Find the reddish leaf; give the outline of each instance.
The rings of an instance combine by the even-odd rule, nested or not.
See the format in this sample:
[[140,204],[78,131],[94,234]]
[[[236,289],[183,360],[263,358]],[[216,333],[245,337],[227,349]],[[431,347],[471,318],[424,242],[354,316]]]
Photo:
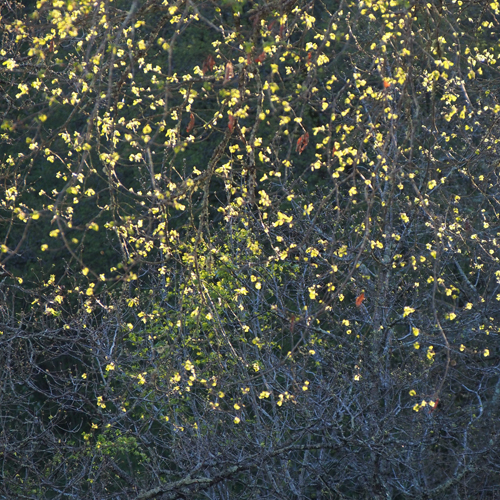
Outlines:
[[436,410],[436,409],[438,405],[439,401],[439,397],[438,399],[437,397],[434,403],[434,405],[431,411],[429,412],[432,413]]
[[224,79],[223,84],[226,84],[229,80],[233,78],[234,74],[233,66],[231,62],[227,62],[226,64],[225,75]]
[[186,132],[189,133],[193,130],[195,122],[195,118],[193,113],[190,113],[190,120],[188,125],[186,129]]
[[360,307],[362,303],[365,299],[365,295],[363,291],[356,299],[356,303],[355,301],[357,307]]
[[255,62],[259,62],[262,63],[266,58],[266,53],[264,52],[262,52],[259,56],[255,58]]
[[304,151],[308,144],[309,140],[309,136],[308,132],[306,132],[297,140],[296,151],[300,154]]
[[212,71],[215,64],[215,61],[212,55],[209,54],[205,60],[203,64],[202,70],[204,74],[210,71]]
[[229,115],[228,127],[231,132],[232,132],[236,123],[236,119],[234,115]]

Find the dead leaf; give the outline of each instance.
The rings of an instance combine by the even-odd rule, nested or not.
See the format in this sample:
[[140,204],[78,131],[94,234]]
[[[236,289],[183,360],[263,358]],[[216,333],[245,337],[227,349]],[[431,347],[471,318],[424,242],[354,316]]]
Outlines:
[[435,411],[437,407],[439,402],[439,398],[436,398],[436,399],[433,406],[432,410],[430,411],[430,415],[431,414]]
[[266,58],[266,53],[264,52],[263,51],[260,55],[255,58],[255,62],[258,62],[262,63]]
[[190,120],[188,125],[186,129],[186,132],[189,133],[193,130],[195,122],[195,118],[193,113],[190,113]]
[[226,84],[229,80],[233,78],[234,74],[233,66],[231,62],[227,62],[226,64],[224,82],[223,80],[223,84]]
[[309,136],[308,132],[305,132],[297,141],[296,151],[300,154],[304,151],[308,144],[309,140]]
[[210,71],[212,71],[215,64],[215,61],[212,55],[210,53],[205,60],[202,67],[202,70],[204,74]]

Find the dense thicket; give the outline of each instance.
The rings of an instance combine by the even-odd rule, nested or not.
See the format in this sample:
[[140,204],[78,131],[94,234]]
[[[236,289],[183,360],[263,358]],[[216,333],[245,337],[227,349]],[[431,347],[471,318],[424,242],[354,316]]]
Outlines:
[[1,3],[0,34],[0,426],[1,498],[66,499],[317,499],[372,498],[399,499],[496,498],[500,495],[499,242],[499,3],[474,1],[192,0],[42,0]]

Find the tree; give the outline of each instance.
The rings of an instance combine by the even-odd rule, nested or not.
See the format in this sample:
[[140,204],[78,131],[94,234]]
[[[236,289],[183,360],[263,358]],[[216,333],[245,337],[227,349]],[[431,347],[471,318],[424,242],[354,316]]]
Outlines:
[[499,368],[499,140],[497,82],[499,4],[467,2],[344,1],[223,1],[40,0],[35,4],[3,2],[0,57],[1,113],[1,327],[0,447],[4,498],[269,498],[495,498],[500,492],[498,469],[500,375]]

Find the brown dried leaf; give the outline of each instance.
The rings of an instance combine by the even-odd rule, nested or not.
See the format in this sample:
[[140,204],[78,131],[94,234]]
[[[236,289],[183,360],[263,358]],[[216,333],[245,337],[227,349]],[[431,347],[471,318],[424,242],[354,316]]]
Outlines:
[[365,299],[365,293],[363,292],[356,298],[356,302],[355,302],[357,307],[360,307],[363,302]]
[[255,62],[258,62],[262,63],[266,58],[266,53],[264,52],[263,51],[260,55],[255,58]]
[[297,141],[296,151],[300,154],[304,151],[308,144],[309,140],[309,136],[308,132],[305,132]]
[[215,61],[212,55],[210,53],[205,60],[202,67],[202,70],[204,74],[210,71],[212,71],[215,64]]
[[226,64],[224,82],[223,80],[223,84],[226,84],[229,80],[233,78],[234,74],[233,66],[231,62],[227,62]]
[[186,132],[189,133],[193,130],[195,122],[195,118],[193,113],[190,113],[190,120],[188,125],[186,129]]

